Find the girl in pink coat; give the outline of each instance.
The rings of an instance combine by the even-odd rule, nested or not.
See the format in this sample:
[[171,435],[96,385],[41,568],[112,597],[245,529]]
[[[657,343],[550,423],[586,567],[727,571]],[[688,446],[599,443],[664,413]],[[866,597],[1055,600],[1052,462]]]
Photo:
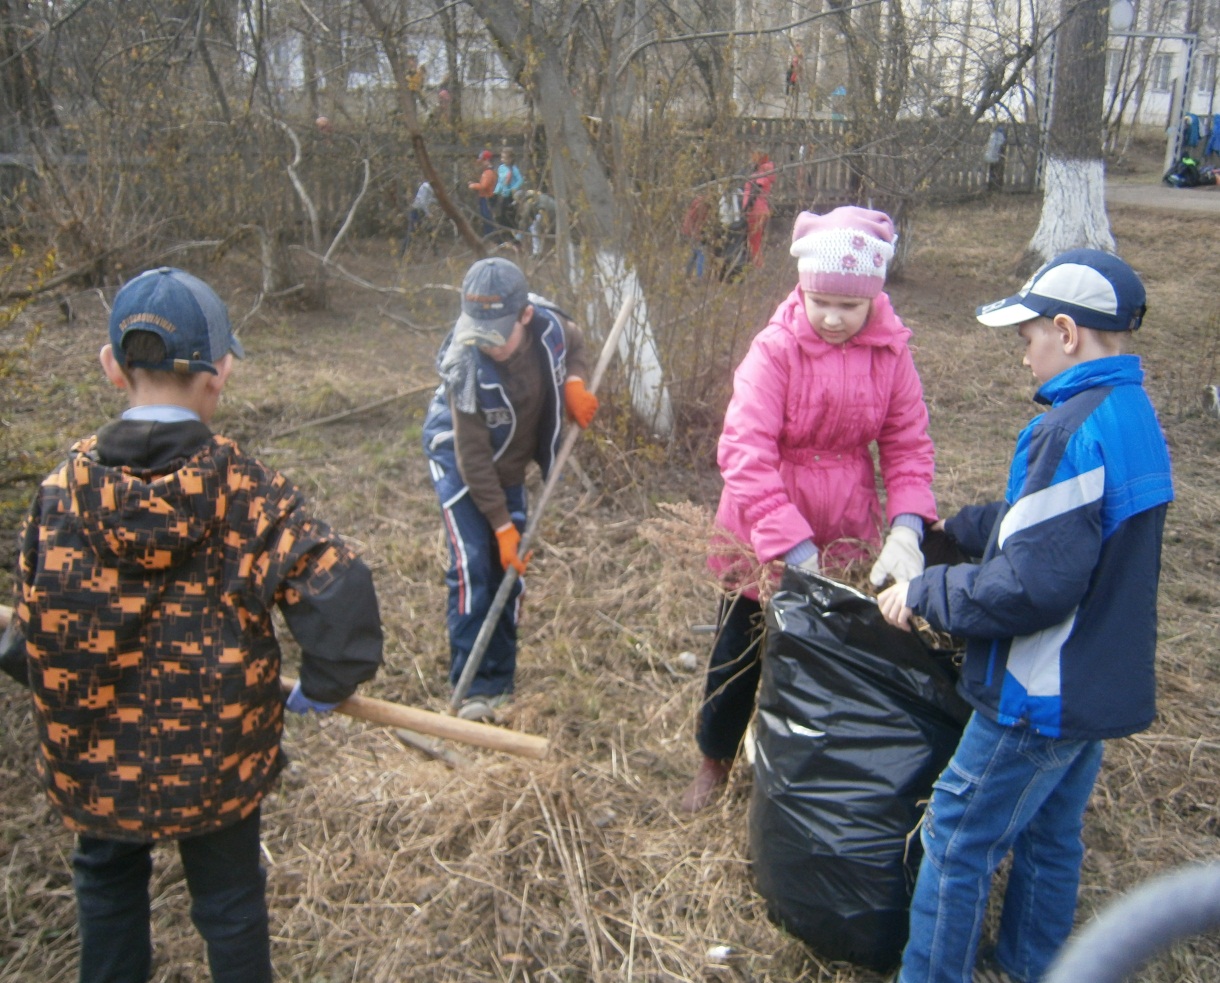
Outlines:
[[[891,577],[901,581],[924,570],[920,546],[925,525],[938,520],[932,489],[934,458],[922,388],[907,342],[910,336],[882,289],[896,239],[891,219],[882,212],[846,205],[821,216],[803,211],[796,219],[790,253],[797,258],[798,284],[754,340],[738,369],[718,448],[718,462],[725,483],[715,520],[725,539],[741,548],[713,551],[708,564],[724,583],[717,640],[710,660],[697,737],[704,761],[680,803],[688,813],[702,809],[727,776],[754,707],[760,671],[759,648],[762,625],[756,570],[774,560],[813,570],[863,560],[882,548],[869,576],[877,587]],[[886,501],[883,513],[877,490],[872,446],[876,444]],[[883,516],[889,520],[889,532],[882,547]]]

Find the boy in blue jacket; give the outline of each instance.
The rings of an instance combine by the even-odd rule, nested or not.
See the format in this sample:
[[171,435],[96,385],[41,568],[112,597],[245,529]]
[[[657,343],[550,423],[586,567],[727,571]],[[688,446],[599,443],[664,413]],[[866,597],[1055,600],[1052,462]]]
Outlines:
[[[529,291],[524,273],[508,259],[493,257],[476,261],[466,273],[461,289],[461,315],[441,346],[437,363],[441,381],[429,406],[423,426],[423,443],[441,510],[449,552],[447,621],[450,645],[450,685],[457,687],[508,567],[523,575],[531,554],[518,551],[527,516],[526,470],[532,460],[545,478],[550,474],[561,445],[565,412],[584,429],[591,423],[599,403],[583,384],[587,374],[583,333],[558,308]],[[456,711],[463,720],[489,721],[509,702],[515,683],[518,602],[524,585],[518,578],[497,622],[466,697]]]
[[972,977],[992,875],[1008,852],[1013,854],[994,957],[995,971],[1027,983],[1040,979],[1072,930],[1083,850],[1083,815],[1102,761],[1102,741],[1148,728],[1155,715],[1156,606],[1163,524],[1173,494],[1168,449],[1146,391],[1139,357],[1124,353],[1129,333],[1139,328],[1145,309],[1145,289],[1133,269],[1112,254],[1076,248],[1050,261],[1015,295],[977,310],[984,326],[1016,326],[1039,388],[1034,399],[1050,407],[1020,432],[1003,502],[965,508],[942,526],[977,563],[934,567],[881,593],[877,601],[888,622],[907,629],[914,613],[936,628],[968,640],[959,689],[975,709],[954,756],[935,784],[922,831],[924,854],[912,901],[909,937],[899,978],[902,983],[967,983]]

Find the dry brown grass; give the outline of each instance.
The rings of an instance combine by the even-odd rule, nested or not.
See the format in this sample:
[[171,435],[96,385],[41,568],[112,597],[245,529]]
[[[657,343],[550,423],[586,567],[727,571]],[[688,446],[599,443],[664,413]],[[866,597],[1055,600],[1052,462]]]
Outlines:
[[[708,638],[690,630],[713,619],[716,595],[703,567],[706,533],[718,490],[713,447],[732,364],[790,283],[788,259],[777,245],[763,273],[738,288],[685,290],[674,277],[655,313],[672,336],[688,338],[675,362],[683,432],[668,449],[637,438],[616,388],[544,522],[529,581],[512,726],[549,737],[554,753],[540,765],[462,748],[467,765],[455,771],[404,748],[393,735],[338,716],[290,720],[284,745],[294,762],[264,810],[264,832],[277,973],[301,983],[428,981],[871,981],[877,976],[847,965],[824,965],[769,922],[751,883],[744,843],[748,769],[735,770],[728,795],[695,819],[675,813],[676,798],[694,768],[693,722],[702,680],[678,664],[684,650],[704,656]],[[377,579],[387,634],[387,665],[368,694],[438,709],[446,699],[443,549],[418,439],[424,395],[272,440],[270,436],[309,419],[366,404],[431,378],[431,357],[452,313],[452,295],[431,288],[395,302],[337,284],[332,313],[256,319],[244,335],[252,357],[236,374],[218,423],[300,481],[320,512],[361,544]],[[1150,732],[1112,743],[1088,821],[1081,917],[1149,875],[1215,854],[1220,802],[1216,567],[1220,499],[1214,477],[1220,423],[1201,414],[1198,390],[1216,379],[1220,311],[1203,285],[1220,283],[1220,256],[1196,249],[1184,217],[1118,209],[1111,215],[1123,252],[1147,277],[1152,310],[1138,342],[1174,453],[1178,493],[1167,531],[1162,597],[1161,715]],[[1034,409],[1013,339],[975,326],[972,308],[1017,286],[1013,268],[1037,220],[1037,201],[1004,199],[993,203],[926,209],[916,217],[910,267],[891,293],[915,337],[939,455],[937,489],[945,511],[1000,493],[1015,432]],[[45,805],[32,776],[33,734],[24,694],[0,681],[0,856],[0,981],[73,979],[76,948],[67,836]],[[110,416],[120,405],[94,368],[105,312],[84,297],[76,323],[48,323],[26,370],[0,397],[0,559],[5,567],[28,479],[54,462],[71,437]],[[207,979],[200,945],[189,923],[184,881],[173,852],[159,850],[154,905],[158,983]],[[1146,977],[1159,983],[1215,979],[1220,949],[1212,942],[1193,942],[1160,962]],[[388,246],[378,244],[343,260],[377,283],[395,280]],[[239,315],[250,300],[251,269],[212,271]],[[406,283],[457,283],[464,259],[413,269]],[[680,248],[653,271],[658,280],[686,261]],[[733,947],[725,964],[706,958],[714,943]]]

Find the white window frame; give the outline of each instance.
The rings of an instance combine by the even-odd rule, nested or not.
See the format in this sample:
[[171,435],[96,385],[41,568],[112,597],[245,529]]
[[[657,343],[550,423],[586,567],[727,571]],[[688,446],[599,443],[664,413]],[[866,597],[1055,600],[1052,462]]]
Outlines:
[[1148,86],[1151,91],[1158,92],[1169,92],[1172,88],[1174,58],[1173,54],[1161,52],[1153,55],[1149,62],[1148,79]]
[[1196,72],[1196,92],[1201,93],[1210,92],[1215,81],[1216,67],[1216,53],[1207,52],[1200,54]]

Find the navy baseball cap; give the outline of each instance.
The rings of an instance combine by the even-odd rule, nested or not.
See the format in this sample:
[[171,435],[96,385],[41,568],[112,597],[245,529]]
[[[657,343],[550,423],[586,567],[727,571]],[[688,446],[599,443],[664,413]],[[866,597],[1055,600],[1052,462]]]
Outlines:
[[506,343],[521,312],[530,303],[525,275],[514,263],[500,256],[476,261],[468,270],[461,288],[461,314],[454,328],[454,343],[461,345],[485,345],[497,347]]
[[1100,250],[1081,248],[1067,251],[1042,266],[1014,296],[977,308],[976,317],[983,325],[995,327],[1015,325],[1039,317],[1053,317],[1061,313],[1071,316],[1079,326],[1106,331],[1133,331],[1139,328],[1146,310],[1146,293],[1140,278],[1131,267],[1117,256]]
[[[145,272],[126,283],[115,297],[109,321],[110,340],[117,362],[125,367],[186,374],[198,372],[216,373],[215,363],[230,352],[239,358],[244,358],[244,350],[233,333],[225,304],[205,282],[180,269],[163,267]],[[162,338],[166,348],[166,357],[162,362],[127,361],[122,342],[129,331],[150,331]]]

